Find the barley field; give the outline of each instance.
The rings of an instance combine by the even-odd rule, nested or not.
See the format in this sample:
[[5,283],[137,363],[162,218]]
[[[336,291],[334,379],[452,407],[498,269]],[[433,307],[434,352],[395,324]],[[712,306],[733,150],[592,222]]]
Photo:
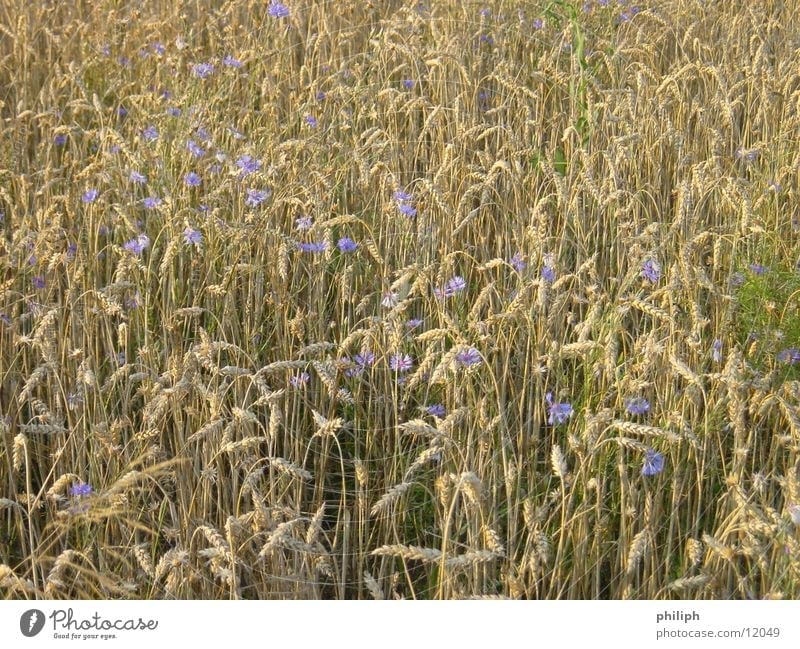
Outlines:
[[0,591],[5,599],[790,599],[800,595],[800,2],[643,1],[401,0],[4,0],[0,9]]

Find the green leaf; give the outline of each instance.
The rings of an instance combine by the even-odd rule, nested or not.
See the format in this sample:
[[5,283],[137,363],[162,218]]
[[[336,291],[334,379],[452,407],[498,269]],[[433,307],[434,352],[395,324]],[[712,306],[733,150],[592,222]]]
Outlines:
[[556,150],[554,154],[554,161],[553,165],[556,172],[563,177],[565,177],[567,172],[567,161],[566,156],[563,150],[559,146]]

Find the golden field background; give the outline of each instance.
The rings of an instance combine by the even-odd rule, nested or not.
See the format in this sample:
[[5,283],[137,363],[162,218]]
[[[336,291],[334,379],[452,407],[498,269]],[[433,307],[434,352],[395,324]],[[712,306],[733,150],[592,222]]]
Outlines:
[[795,2],[511,2],[336,2],[8,0],[0,8],[0,590],[5,598],[612,598],[796,598],[800,581],[800,421],[797,193],[800,133],[800,6]]

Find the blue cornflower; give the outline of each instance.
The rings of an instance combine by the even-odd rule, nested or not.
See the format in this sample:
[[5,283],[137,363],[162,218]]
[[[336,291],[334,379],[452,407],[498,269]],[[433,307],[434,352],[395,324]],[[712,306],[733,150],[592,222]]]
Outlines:
[[544,25],[544,21],[540,18],[536,18],[533,22],[533,27],[538,30],[542,29]]
[[54,136],[54,144],[57,146],[63,146],[67,141],[67,136],[64,134],[58,134]]
[[722,341],[719,339],[715,339],[712,344],[712,360],[715,362],[721,362],[723,357],[721,352],[722,346]]
[[241,170],[241,176],[245,176],[251,173],[257,172],[261,168],[262,164],[259,160],[253,158],[249,155],[244,155],[237,159],[236,164]]
[[413,360],[408,354],[404,355],[396,354],[390,358],[390,367],[393,371],[402,372],[408,372],[413,366]]
[[146,234],[141,234],[122,245],[124,249],[138,256],[149,246],[150,240]]
[[252,207],[256,207],[266,200],[273,193],[269,190],[247,189],[246,191],[247,197],[245,201],[247,205]]
[[466,283],[463,277],[456,275],[451,278],[445,285],[444,294],[445,297],[451,297],[463,291],[466,287]]
[[166,112],[169,116],[174,117],[179,117],[181,114],[181,109],[177,107],[169,107]]
[[162,204],[162,199],[156,196],[150,196],[143,199],[143,204],[145,208],[150,209],[154,209]]
[[200,186],[201,182],[201,177],[197,173],[193,172],[189,172],[184,176],[184,181],[187,186],[194,187]]
[[190,245],[194,245],[198,247],[202,244],[202,233],[199,231],[187,226],[184,231],[183,234],[185,242]]
[[327,249],[328,245],[326,241],[321,242],[303,243],[297,244],[299,250],[304,251],[302,252],[320,253],[324,252]]
[[310,379],[310,375],[304,371],[297,375],[290,377],[290,383],[293,387],[298,388],[305,386]]
[[317,101],[324,101],[326,97],[326,93],[322,91],[318,91],[315,97]]
[[237,69],[242,67],[242,62],[230,55],[226,55],[221,62],[227,66],[232,67]]
[[154,42],[156,43],[151,44],[151,46],[153,50],[156,54],[160,56],[164,54],[166,50],[166,49],[163,44],[159,42]]
[[476,348],[472,347],[458,352],[455,357],[455,360],[462,365],[468,367],[478,364],[482,361],[480,353]]
[[421,319],[413,318],[415,319],[411,319],[406,322],[406,327],[409,329],[414,329],[418,327],[422,324],[423,324],[423,320]]
[[398,206],[399,211],[405,216],[409,218],[414,218],[417,214],[417,209],[411,205],[403,203]]
[[147,182],[147,177],[135,170],[132,170],[129,177],[130,181],[136,184],[143,184]]
[[369,367],[374,363],[375,359],[375,355],[372,351],[367,351],[362,354],[361,353],[354,355],[354,360],[359,366],[364,367]]
[[741,147],[736,150],[735,155],[737,159],[746,161],[747,162],[752,162],[756,160],[759,154],[758,149],[752,149],[748,150]]
[[546,265],[542,267],[541,275],[546,283],[551,284],[555,281],[556,277],[555,270],[551,267]]
[[290,12],[287,6],[276,0],[271,0],[270,4],[268,8],[268,13],[271,17],[276,18],[284,18],[289,16]]
[[205,154],[205,150],[196,144],[195,140],[189,139],[187,142],[187,148],[192,155],[197,158],[201,157]]
[[86,190],[82,196],[82,201],[87,204],[94,202],[98,198],[99,194],[99,190],[93,188],[89,188],[91,189]]
[[192,70],[195,76],[199,78],[204,79],[213,74],[214,70],[214,66],[209,63],[198,63],[193,66]]
[[316,128],[318,124],[318,121],[315,117],[311,115],[307,115],[305,118],[305,122],[312,128]]
[[92,495],[93,489],[91,485],[87,483],[80,482],[70,487],[70,495],[74,497],[86,497]]
[[625,400],[625,408],[630,414],[637,415],[642,415],[648,412],[650,408],[650,404],[646,398],[636,396]]
[[398,202],[401,203],[405,202],[409,202],[413,200],[413,195],[410,194],[402,190],[398,190],[393,193],[393,199]]
[[156,127],[152,125],[150,125],[142,131],[143,138],[147,141],[154,141],[158,139],[159,135],[158,131]]
[[663,471],[664,467],[664,455],[652,449],[647,449],[641,471],[642,476],[653,476]]
[[340,251],[344,253],[351,253],[357,251],[358,245],[352,238],[348,237],[343,237],[338,240],[337,245]]
[[552,397],[552,393],[548,392],[545,397],[548,405],[548,411],[549,415],[548,420],[548,424],[553,425],[558,425],[564,423],[573,413],[573,407],[567,402],[559,403],[553,402]]
[[311,217],[306,215],[298,217],[295,221],[295,226],[297,230],[301,231],[305,231],[310,229],[313,225],[313,221]]
[[511,266],[518,272],[522,272],[527,266],[527,264],[524,260],[523,256],[520,252],[516,252],[512,257],[510,261]]
[[660,279],[661,275],[661,266],[657,260],[650,258],[644,262],[641,273],[643,277],[656,284]]
[[762,275],[766,273],[769,269],[762,265],[757,263],[749,264],[749,268],[755,275]]
[[776,360],[781,363],[794,364],[800,361],[800,351],[796,348],[788,348],[780,351],[776,356]]
[[446,408],[441,404],[433,404],[426,407],[425,410],[427,414],[440,418],[444,418],[446,414]]
[[45,286],[45,281],[43,277],[39,276],[36,276],[32,278],[32,283],[35,289],[43,289]]
[[407,90],[410,90],[414,88],[415,82],[413,79],[404,79],[402,82],[403,87]]
[[195,130],[197,136],[200,140],[204,142],[208,142],[211,138],[211,137],[206,128],[202,126],[198,126]]

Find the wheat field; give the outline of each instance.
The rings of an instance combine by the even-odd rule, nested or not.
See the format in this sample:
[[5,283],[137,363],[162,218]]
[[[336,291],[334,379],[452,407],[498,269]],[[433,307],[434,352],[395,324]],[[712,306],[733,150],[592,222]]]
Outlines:
[[0,591],[5,599],[785,599],[800,597],[800,209],[800,2],[624,1],[246,0],[5,0],[0,13]]

